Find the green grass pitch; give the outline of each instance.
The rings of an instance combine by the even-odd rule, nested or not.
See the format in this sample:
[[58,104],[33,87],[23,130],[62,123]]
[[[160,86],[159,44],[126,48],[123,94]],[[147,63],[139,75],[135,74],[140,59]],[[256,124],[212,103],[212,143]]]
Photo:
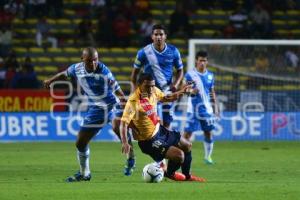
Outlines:
[[193,146],[193,159],[192,170],[194,174],[207,178],[208,183],[184,182],[177,182],[166,180],[158,184],[144,183],[141,178],[142,167],[146,164],[152,162],[150,158],[142,154],[135,143],[137,158],[137,167],[133,175],[129,177],[123,176],[122,172],[125,158],[120,152],[120,144],[107,142],[91,142],[91,158],[90,163],[93,176],[91,182],[65,183],[64,180],[68,175],[72,175],[78,168],[74,143],[44,142],[46,143],[0,143],[0,200],[53,200],[66,199],[75,200],[110,199],[131,200],[135,199],[142,200],[151,199],[162,200],[166,199],[179,200],[221,199],[256,200],[300,200],[300,142],[216,142],[214,154],[215,165],[209,167],[202,162],[203,153],[201,142],[195,142]]

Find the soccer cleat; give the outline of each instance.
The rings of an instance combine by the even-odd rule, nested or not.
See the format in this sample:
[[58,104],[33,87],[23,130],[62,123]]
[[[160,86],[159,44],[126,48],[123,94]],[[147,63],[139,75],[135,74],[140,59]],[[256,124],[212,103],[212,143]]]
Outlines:
[[205,158],[204,161],[205,164],[210,165],[214,164],[214,162],[211,157],[207,157],[209,158]]
[[206,179],[201,177],[193,176],[195,175],[190,175],[190,177],[184,181],[189,181],[202,182],[206,182]]
[[82,175],[79,170],[77,173],[72,176],[68,177],[66,180],[66,182],[73,182],[86,181],[90,181],[91,179],[91,174],[90,174],[86,176],[82,176]]
[[173,180],[176,181],[185,181],[186,179],[185,175],[179,172],[175,172],[172,176],[165,176],[168,177],[168,178]]
[[124,175],[129,176],[131,175],[135,167],[135,159],[133,158],[129,158],[128,157],[127,162],[124,169]]

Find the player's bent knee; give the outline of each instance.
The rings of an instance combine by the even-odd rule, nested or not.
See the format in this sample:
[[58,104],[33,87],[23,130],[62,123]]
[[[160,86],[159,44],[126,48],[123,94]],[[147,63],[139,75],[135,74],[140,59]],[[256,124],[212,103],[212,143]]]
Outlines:
[[184,152],[182,151],[181,150],[179,154],[178,152],[178,155],[176,157],[177,162],[182,163],[184,162]]
[[181,148],[184,152],[188,152],[192,150],[192,143],[188,143],[183,145],[182,144]]
[[179,145],[180,149],[184,151],[184,152],[188,152],[191,151],[192,147],[192,142],[190,142],[190,141],[183,137],[181,137],[181,139],[179,143]]
[[172,146],[168,149],[168,150],[166,154],[166,158],[171,160],[175,162],[182,163],[183,163],[184,159],[184,152],[180,149],[176,147]]

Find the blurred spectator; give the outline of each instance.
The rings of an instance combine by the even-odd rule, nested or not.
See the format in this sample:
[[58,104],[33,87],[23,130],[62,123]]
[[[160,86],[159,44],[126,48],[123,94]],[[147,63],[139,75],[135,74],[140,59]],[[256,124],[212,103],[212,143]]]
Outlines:
[[144,46],[152,42],[151,36],[152,34],[152,29],[153,25],[155,25],[153,18],[151,14],[148,14],[146,20],[145,20],[141,23],[140,32],[142,39],[142,44],[140,45]]
[[24,61],[23,66],[25,66],[25,68],[26,68],[33,71],[34,70],[34,66],[31,60],[31,57],[30,56],[26,56]]
[[10,51],[12,43],[12,32],[8,27],[2,26],[2,28],[0,30],[0,55],[1,57],[5,57],[7,56],[9,51]]
[[15,70],[19,69],[19,63],[17,59],[16,53],[12,50],[8,53],[8,55],[5,60],[5,66],[6,68],[10,67],[14,69]]
[[136,17],[139,19],[143,19],[147,18],[148,14],[149,14],[150,6],[149,1],[147,0],[136,0],[134,4],[135,9],[136,13]]
[[123,15],[124,17],[132,23],[135,23],[136,17],[136,13],[134,12],[136,12],[135,8],[132,3],[131,0],[122,0],[124,1],[119,1],[117,5],[117,13],[119,13]]
[[16,57],[16,53],[13,51],[11,51],[5,61],[4,65],[5,71],[6,69],[4,84],[4,88],[11,88],[12,84],[12,81],[15,75],[17,69],[19,69],[19,64]]
[[248,27],[247,20],[248,22],[248,17],[247,13],[243,10],[241,6],[239,5],[235,11],[229,16],[229,21],[232,26],[234,29],[234,38],[247,38],[248,36]]
[[3,88],[4,86],[5,79],[6,73],[6,71],[4,67],[4,60],[1,56],[0,58],[0,88]]
[[299,67],[299,58],[297,54],[292,50],[287,50],[285,53],[285,59],[287,63],[288,66],[291,67],[295,68],[295,69]]
[[286,1],[287,7],[288,9],[292,10],[296,10],[300,8],[300,1],[298,0],[288,0]]
[[58,42],[56,38],[55,38],[51,32],[52,27],[51,26],[47,21],[48,20],[44,17],[42,18],[40,18],[36,26],[37,31],[36,32],[36,42],[38,47],[42,47],[43,39],[45,39],[52,44],[52,48],[57,48],[57,44]]
[[114,20],[113,23],[113,29],[115,36],[115,43],[116,45],[125,47],[129,46],[130,42],[130,36],[131,22],[127,19],[126,19],[120,12]]
[[15,74],[12,80],[12,88],[18,89],[31,88],[38,88],[39,84],[38,83],[37,77],[35,72],[34,71],[32,63],[31,65],[30,57],[26,57],[25,62],[21,67],[21,70]]
[[89,18],[85,17],[84,17],[79,24],[76,31],[77,32],[77,36],[75,41],[77,44],[84,45],[94,46],[95,42],[93,34],[93,27],[92,22]]
[[[262,74],[266,74],[268,71],[270,66],[270,62],[265,52],[259,52],[257,57],[255,59],[255,63],[254,67],[255,69],[255,73]],[[247,82],[247,88],[250,89],[260,89],[258,88],[262,85],[267,85],[268,83],[268,79],[260,77],[253,76],[250,76]]]
[[235,34],[235,29],[232,24],[228,24],[228,25],[224,27],[223,32],[223,38],[227,39],[230,38],[234,38]]
[[14,16],[18,16],[18,17],[23,19],[24,17],[24,12],[25,10],[22,0],[10,0],[4,5],[4,9],[6,10]]
[[0,26],[10,26],[12,21],[14,17],[14,15],[9,12],[8,11],[3,8],[5,7],[0,7]]
[[47,3],[47,8],[49,11],[49,13],[48,13],[50,17],[57,18],[61,18],[63,13],[63,0],[48,0]]
[[175,11],[171,14],[170,18],[169,33],[171,37],[173,36],[177,36],[192,37],[192,27],[189,22],[189,17],[187,13],[183,8],[183,5],[180,3],[178,3],[177,2]]
[[90,8],[92,16],[97,17],[102,14],[102,13],[105,9],[107,3],[106,0],[91,0],[90,4],[91,8],[91,10]]
[[268,72],[270,65],[269,59],[268,58],[266,54],[262,52],[260,52],[255,60],[255,72],[259,73],[263,73],[264,74]]
[[102,12],[99,17],[97,25],[96,38],[97,41],[99,46],[111,46],[113,38],[112,22],[110,18],[107,17],[106,12]]
[[265,11],[261,5],[262,4],[256,4],[254,9],[251,11],[249,16],[251,20],[252,24],[251,23],[250,29],[251,37],[258,38],[271,38],[272,36],[272,25],[269,14],[266,10]]
[[33,17],[36,18],[41,18],[45,16],[47,16],[48,12],[47,7],[46,0],[28,0],[27,3],[26,5],[25,3],[25,18],[29,18]]

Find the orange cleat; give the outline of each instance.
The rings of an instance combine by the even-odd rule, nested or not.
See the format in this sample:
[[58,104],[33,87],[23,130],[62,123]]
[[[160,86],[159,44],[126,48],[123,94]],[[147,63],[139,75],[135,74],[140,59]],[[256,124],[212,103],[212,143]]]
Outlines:
[[179,172],[175,172],[173,176],[167,177],[175,181],[185,181],[186,179],[185,175]]
[[206,179],[201,177],[196,177],[198,176],[191,175],[189,179],[186,179],[186,181],[190,181],[201,182],[206,182]]

